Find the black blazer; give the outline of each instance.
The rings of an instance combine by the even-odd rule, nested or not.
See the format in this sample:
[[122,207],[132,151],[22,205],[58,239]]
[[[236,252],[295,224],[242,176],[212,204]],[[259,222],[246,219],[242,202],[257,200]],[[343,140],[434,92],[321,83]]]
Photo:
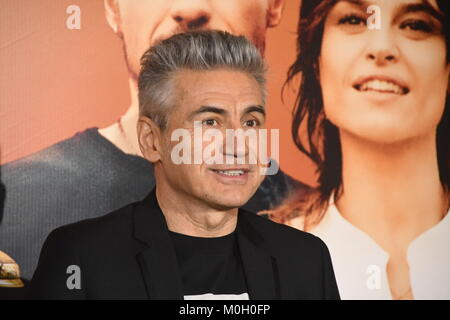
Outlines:
[[[56,229],[49,235],[42,249],[38,265],[33,277],[30,290],[30,298],[57,299],[184,299],[179,269],[175,252],[162,211],[159,207],[154,190],[143,201],[131,204],[102,217],[86,220]],[[287,226],[278,224],[256,215],[240,209],[238,214],[237,237],[250,299],[340,299],[328,249],[322,240],[312,235]],[[69,290],[66,283],[73,273],[67,273],[67,268],[71,265],[79,266],[81,277],[81,288]]]

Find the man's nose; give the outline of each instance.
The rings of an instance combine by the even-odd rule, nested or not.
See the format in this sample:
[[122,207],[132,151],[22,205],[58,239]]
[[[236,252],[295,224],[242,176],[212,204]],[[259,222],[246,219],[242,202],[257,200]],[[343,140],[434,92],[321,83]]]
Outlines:
[[180,26],[183,31],[186,31],[204,28],[209,22],[211,18],[210,6],[207,0],[175,0],[172,7],[172,11],[171,15],[175,22]]
[[228,157],[241,158],[245,158],[249,153],[249,149],[248,140],[249,139],[244,136],[233,136],[233,138],[230,134],[225,140],[223,146],[222,144],[223,150],[223,154]]
[[245,162],[251,151],[253,144],[257,143],[257,137],[255,133],[254,135],[246,133],[247,132],[241,128],[239,121],[237,123],[228,127],[225,131],[224,140],[222,146],[223,150],[223,154],[228,158],[235,158],[240,159],[239,161]]

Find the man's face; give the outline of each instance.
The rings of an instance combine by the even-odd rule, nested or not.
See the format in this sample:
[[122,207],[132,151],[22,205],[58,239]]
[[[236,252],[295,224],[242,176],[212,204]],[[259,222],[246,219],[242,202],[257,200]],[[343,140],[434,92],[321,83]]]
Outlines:
[[263,54],[265,43],[265,28],[277,25],[280,19],[284,0],[138,0],[105,0],[106,15],[109,23],[115,32],[122,38],[128,67],[133,78],[137,79],[140,68],[140,58],[146,50],[157,42],[178,33],[199,29],[214,29],[227,31],[235,35],[245,35]]
[[[169,186],[173,193],[178,194],[180,199],[190,199],[186,201],[198,201],[220,210],[239,207],[245,204],[255,192],[264,177],[260,173],[260,164],[250,163],[250,154],[256,152],[255,146],[249,146],[249,138],[246,142],[244,148],[236,143],[234,148],[226,148],[226,140],[214,142],[221,146],[220,151],[221,156],[235,158],[234,164],[208,164],[203,161],[199,164],[174,164],[172,151],[179,142],[171,141],[172,132],[181,128],[188,132],[190,136],[192,155],[194,150],[195,131],[200,126],[204,134],[209,128],[222,132],[225,139],[227,129],[239,129],[244,130],[265,128],[265,117],[261,92],[258,84],[255,79],[243,72],[227,70],[199,71],[182,70],[175,76],[177,103],[169,114],[168,126],[160,132],[158,140],[160,144],[160,161],[155,163],[155,170],[159,170],[158,182]],[[204,150],[212,142],[200,140]],[[245,164],[238,164],[237,158],[241,158]]]

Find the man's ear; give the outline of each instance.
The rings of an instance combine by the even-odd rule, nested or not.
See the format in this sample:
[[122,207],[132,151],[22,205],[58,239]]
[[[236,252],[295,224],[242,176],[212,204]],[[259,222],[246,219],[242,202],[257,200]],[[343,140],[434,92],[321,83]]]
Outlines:
[[161,131],[159,127],[149,118],[145,116],[140,116],[138,120],[137,127],[138,140],[140,149],[144,157],[151,162],[154,163],[161,159],[161,146],[160,142],[161,136]]
[[123,38],[122,29],[121,31],[120,22],[120,18],[119,7],[117,1],[118,0],[104,0],[105,14],[106,19],[109,25],[113,31],[115,33],[121,38]]
[[267,12],[267,27],[273,27],[277,26],[280,22],[281,19],[284,6],[284,0],[269,0],[269,6]]

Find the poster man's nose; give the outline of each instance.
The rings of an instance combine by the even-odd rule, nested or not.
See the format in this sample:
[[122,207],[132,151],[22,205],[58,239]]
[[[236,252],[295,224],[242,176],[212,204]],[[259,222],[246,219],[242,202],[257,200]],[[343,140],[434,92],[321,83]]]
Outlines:
[[172,9],[172,17],[179,25],[184,31],[199,29],[203,28],[210,22],[211,16],[209,5],[207,1],[201,0],[178,0],[174,2]]

